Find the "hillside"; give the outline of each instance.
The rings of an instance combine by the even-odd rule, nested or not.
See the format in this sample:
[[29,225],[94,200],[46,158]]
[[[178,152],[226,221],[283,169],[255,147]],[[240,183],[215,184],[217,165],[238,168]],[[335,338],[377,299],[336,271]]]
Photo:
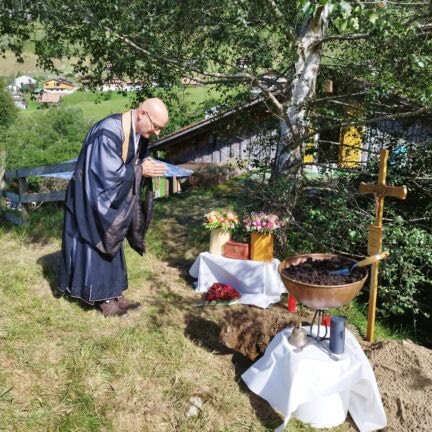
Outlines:
[[[38,77],[42,77],[53,76],[49,74],[37,65],[37,57],[29,47],[22,55],[24,61],[23,63],[19,63],[14,55],[11,51],[6,51],[5,58],[1,58],[0,63],[0,77],[7,78],[13,78],[22,74],[31,75]],[[69,60],[65,59],[61,61],[55,61],[54,65],[65,74],[72,72]]]

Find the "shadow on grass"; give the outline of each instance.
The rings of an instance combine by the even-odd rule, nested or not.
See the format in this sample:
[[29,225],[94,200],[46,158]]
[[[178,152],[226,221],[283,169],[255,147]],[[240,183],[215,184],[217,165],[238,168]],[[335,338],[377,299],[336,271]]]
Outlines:
[[258,419],[263,426],[269,429],[274,429],[282,423],[283,419],[266,401],[250,391],[246,384],[242,381],[241,376],[254,362],[249,359],[238,352],[233,350],[221,343],[219,338],[220,328],[215,322],[193,315],[187,315],[185,319],[186,321],[185,335],[196,344],[205,349],[219,355],[233,355],[231,360],[235,370],[235,378],[241,391],[247,395]]
[[163,260],[167,262],[169,266],[180,270],[180,277],[190,285],[193,281],[188,272],[193,262],[201,252],[208,250],[210,234],[202,225],[204,221],[204,214],[216,208],[233,207],[237,211],[242,208],[241,201],[245,194],[239,184],[230,185],[228,190],[221,190],[219,195],[214,189],[212,193],[203,189],[158,199],[155,208],[151,234],[161,245]]
[[61,251],[58,251],[42,256],[36,261],[42,267],[42,273],[44,277],[48,282],[53,297],[58,298],[64,297],[68,301],[72,303],[77,304],[85,311],[94,310],[94,306],[88,304],[77,299],[71,297],[67,294],[61,292],[57,289],[59,272],[60,268],[60,261]]

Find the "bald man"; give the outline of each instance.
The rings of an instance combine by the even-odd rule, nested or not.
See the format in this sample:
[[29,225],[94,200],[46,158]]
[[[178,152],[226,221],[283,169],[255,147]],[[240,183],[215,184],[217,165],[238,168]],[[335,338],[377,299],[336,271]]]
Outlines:
[[[129,301],[123,294],[128,284],[123,248],[124,238],[140,254],[144,253],[144,237],[151,215],[153,193],[151,189],[151,178],[162,176],[166,170],[165,166],[148,157],[148,141],[151,136],[158,135],[169,119],[167,107],[159,98],[152,98],[144,101],[137,109],[107,117],[94,125],[88,133],[79,156],[73,177],[69,183],[66,194],[59,283],[58,290],[91,305],[95,305],[105,317],[125,315],[128,310],[140,307],[139,303]],[[139,198],[143,195],[147,198],[144,205]],[[145,194],[140,192],[144,186]]]

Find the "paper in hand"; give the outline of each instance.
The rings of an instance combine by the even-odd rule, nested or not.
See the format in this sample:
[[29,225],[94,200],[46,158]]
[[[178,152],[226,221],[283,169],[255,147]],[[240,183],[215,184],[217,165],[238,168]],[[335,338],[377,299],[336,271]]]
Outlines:
[[189,176],[194,172],[191,170],[185,169],[172,164],[167,163],[159,160],[155,160],[159,163],[164,165],[167,169],[168,170],[164,173],[164,177],[185,177]]

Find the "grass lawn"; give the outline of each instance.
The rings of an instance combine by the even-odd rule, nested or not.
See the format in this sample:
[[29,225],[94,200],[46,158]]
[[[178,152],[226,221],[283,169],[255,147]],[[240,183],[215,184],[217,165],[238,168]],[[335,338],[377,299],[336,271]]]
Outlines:
[[[157,200],[153,221],[147,239],[148,253],[142,258],[126,246],[129,281],[128,297],[142,301],[144,308],[120,319],[105,319],[97,312],[65,297],[54,297],[60,248],[62,211],[53,207],[41,208],[33,213],[31,226],[24,228],[11,227],[0,221],[0,287],[2,302],[0,317],[0,431],[124,431],[133,432],[202,431],[215,432],[271,431],[282,422],[282,417],[265,402],[250,392],[240,379],[240,375],[251,363],[240,355],[223,348],[218,340],[221,309],[196,307],[200,297],[192,290],[188,269],[198,254],[207,248],[209,235],[201,226],[203,214],[210,209],[241,201],[247,194],[240,182],[209,190],[202,190]],[[199,416],[186,417],[192,396],[198,396],[205,402]],[[285,431],[310,431],[314,430],[291,419]],[[332,431],[350,431],[352,426],[345,423]],[[365,317],[358,320],[364,331]],[[384,331],[378,325],[378,337]],[[360,315],[355,307],[351,313]]]
[[[125,95],[117,92],[103,92],[77,91],[71,94],[63,95],[61,103],[62,106],[79,106],[82,110],[85,116],[95,121],[97,121],[111,114],[123,112],[130,108],[135,96],[135,92],[130,92]],[[216,100],[219,94],[216,90],[210,88],[200,87],[178,87],[176,94],[182,107],[186,106],[187,114],[193,114],[200,106],[208,101]],[[19,110],[20,115],[29,116],[35,111],[40,109],[40,105],[37,101],[33,100],[27,94],[28,110]],[[54,107],[49,109],[56,109]]]

